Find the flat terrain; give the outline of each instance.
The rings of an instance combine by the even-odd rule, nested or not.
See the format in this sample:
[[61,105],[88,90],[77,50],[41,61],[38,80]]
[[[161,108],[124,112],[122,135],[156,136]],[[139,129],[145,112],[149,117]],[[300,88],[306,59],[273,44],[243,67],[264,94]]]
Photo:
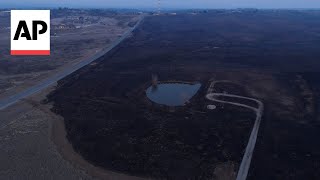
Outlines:
[[1,54],[0,69],[0,98],[7,97],[38,83],[64,69],[74,65],[93,56],[99,52],[107,48],[118,38],[138,21],[138,15],[125,14],[125,13],[120,14],[116,12],[105,10],[98,11],[67,9],[56,9],[51,11],[51,56],[45,56],[41,57],[37,56],[10,56],[10,13],[0,11],[0,50]]
[[[52,36],[52,43],[54,47],[50,57],[13,57],[9,55],[10,50],[9,33],[10,14],[0,11],[0,50],[1,54],[0,71],[1,76],[0,85],[0,97],[1,101],[12,95],[22,91],[24,92],[31,87],[38,87],[44,80],[51,79],[58,75],[82,65],[89,60],[93,59],[102,52],[104,52],[124,37],[123,33],[134,26],[139,19],[137,15],[127,13],[127,14],[104,10],[99,11],[58,9],[51,11],[52,22],[51,26]],[[99,177],[105,179],[123,179],[134,178],[128,176],[102,170],[93,166],[81,158],[72,148],[65,137],[66,134],[64,126],[63,119],[50,111],[51,105],[44,105],[42,102],[50,91],[54,89],[55,84],[52,85],[39,94],[23,99],[19,102],[3,110],[0,110],[0,150],[0,179],[96,179],[93,177]]]
[[77,153],[73,149],[71,145],[66,138],[66,133],[63,118],[49,111],[53,107],[49,104],[45,105],[41,102],[45,99],[47,94],[55,88],[54,85],[39,93],[29,97],[11,106],[0,112],[1,121],[0,130],[0,148],[0,175],[1,179],[89,179],[105,179],[110,180],[114,179],[121,180],[132,179],[134,180],[138,178],[104,170],[96,167],[86,161]]
[[[206,98],[212,81],[224,82],[216,84],[213,93],[232,94],[257,99],[264,104],[263,114],[249,172],[247,179],[264,180],[277,179],[281,180],[304,179],[317,180],[320,175],[320,142],[316,139],[320,134],[319,98],[320,54],[320,11],[266,10],[214,10],[200,13],[179,12],[175,15],[148,16],[130,38],[106,55],[62,80],[54,87],[32,97],[26,99],[0,112],[0,179],[132,179],[207,179],[230,180],[236,178],[257,115],[251,109],[211,101]],[[131,24],[131,16],[119,17],[110,14],[101,16],[101,11],[85,12],[80,16],[73,17],[74,10],[58,11],[54,13],[53,29],[57,24],[55,38],[65,35],[75,38],[54,46],[68,51],[73,63],[79,62],[85,55],[80,53],[98,49],[94,44],[104,47],[106,40],[101,36],[86,42],[86,38],[93,38],[80,30],[86,28],[90,33],[103,27],[105,22],[116,21],[122,32]],[[37,58],[24,59],[20,57],[0,63],[3,81],[0,83],[3,90],[1,96],[5,97],[33,84],[67,64],[68,58],[53,54],[63,62],[53,60],[48,64],[47,59]],[[145,91],[152,83],[155,74],[161,82],[198,82],[202,85],[197,94],[184,106],[172,108],[152,103],[146,96]],[[215,97],[223,101],[239,103],[258,108],[257,103],[228,96]],[[8,56],[8,38],[0,47],[1,57],[12,58]],[[88,49],[79,52],[72,48],[79,43],[84,50],[88,43]],[[0,13],[0,22],[8,22],[7,15]],[[70,32],[84,33],[81,42],[75,41],[79,36]],[[0,23],[0,33],[8,33],[6,28]],[[207,105],[215,105],[216,109],[209,110]],[[91,21],[97,28],[90,29]],[[81,57],[73,62],[73,57]]]
[[[109,170],[142,177],[173,179],[223,179],[227,173],[227,179],[234,179],[242,159],[256,115],[252,111],[234,106],[216,103],[218,109],[208,110],[206,106],[213,103],[205,98],[211,80],[232,82],[218,86],[217,91],[251,97],[264,103],[265,107],[255,150],[250,168],[248,179],[315,179],[319,178],[320,143],[313,138],[320,135],[318,109],[318,81],[313,80],[319,75],[320,41],[320,30],[320,11],[263,10],[223,11],[219,10],[196,14],[183,13],[176,16],[171,15],[149,16],[135,32],[133,37],[121,44],[118,48],[101,58],[99,62],[83,69],[59,82],[58,88],[48,96],[53,105],[53,111],[63,117],[66,125],[67,137],[75,149],[89,162]],[[145,89],[150,86],[155,73],[161,81],[201,82],[202,87],[186,106],[170,108],[151,103],[146,97]]]
[[0,175],[1,179],[68,179],[91,178],[85,172],[75,168],[61,156],[55,145],[51,140],[51,129],[55,121],[62,121],[61,117],[56,116],[49,111],[51,105],[45,106],[39,103],[48,92],[53,89],[47,89],[49,90],[20,102],[8,108],[4,111],[0,111],[1,122],[0,131],[0,138],[1,142],[0,147]]

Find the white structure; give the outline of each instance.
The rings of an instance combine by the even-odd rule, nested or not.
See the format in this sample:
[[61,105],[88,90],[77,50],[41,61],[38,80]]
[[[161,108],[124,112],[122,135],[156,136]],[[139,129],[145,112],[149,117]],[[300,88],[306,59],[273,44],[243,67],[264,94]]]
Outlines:
[[217,108],[216,105],[209,105],[208,104],[207,109],[211,110],[215,110]]

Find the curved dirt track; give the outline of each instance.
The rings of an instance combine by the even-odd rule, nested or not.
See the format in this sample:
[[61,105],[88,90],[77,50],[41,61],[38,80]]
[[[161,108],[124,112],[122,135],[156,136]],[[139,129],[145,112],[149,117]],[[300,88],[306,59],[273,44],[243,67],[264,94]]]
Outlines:
[[[208,95],[207,93],[206,98],[210,100],[215,102],[233,105],[235,106],[247,108],[252,110],[256,113],[256,117],[254,126],[251,133],[248,144],[239,169],[236,180],[246,180],[250,166],[252,157],[254,150],[260,125],[263,112],[264,108],[264,104],[259,100],[253,98],[242,96],[229,94],[219,93],[213,93],[215,83],[227,82],[231,82],[229,81],[213,81],[210,86],[208,90]],[[257,108],[243,104],[229,101],[227,101],[216,99],[218,97],[230,97],[234,98],[250,100],[255,102],[258,104],[258,108]]]

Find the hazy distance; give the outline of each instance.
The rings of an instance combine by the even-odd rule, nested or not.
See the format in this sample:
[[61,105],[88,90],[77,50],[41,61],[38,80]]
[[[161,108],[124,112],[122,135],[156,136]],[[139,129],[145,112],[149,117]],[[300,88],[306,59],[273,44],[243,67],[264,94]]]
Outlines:
[[[189,9],[192,8],[320,8],[320,0],[222,0],[161,0],[161,7],[164,8]],[[92,8],[155,8],[157,5],[157,0],[135,0],[137,1],[129,0],[2,0],[0,3],[0,8],[13,8],[36,7],[57,7]]]

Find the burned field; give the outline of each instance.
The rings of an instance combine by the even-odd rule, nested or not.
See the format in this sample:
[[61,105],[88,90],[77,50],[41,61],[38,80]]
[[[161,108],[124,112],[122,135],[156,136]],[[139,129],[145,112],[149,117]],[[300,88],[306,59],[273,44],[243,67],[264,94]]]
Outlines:
[[[320,56],[319,45],[320,39],[317,35],[320,25],[317,20],[320,16],[318,11],[254,11],[249,10],[241,12],[215,11],[197,15],[185,14],[174,16],[164,15],[147,17],[131,37],[93,64],[82,69],[60,81],[57,89],[47,97],[54,105],[53,111],[64,118],[67,132],[67,137],[75,150],[91,163],[109,170],[144,177],[171,179],[209,179],[222,177],[227,174],[234,178],[242,159],[256,115],[250,110],[234,106],[211,102],[205,98],[211,80],[231,82],[218,85],[216,91],[230,93],[259,99],[266,105],[249,175],[249,179],[300,179],[304,176],[314,180],[319,172],[320,153],[320,142],[311,139],[320,135],[317,105],[317,94],[309,74],[319,70],[320,64],[317,60]],[[192,82],[201,83],[201,88],[185,106],[169,107],[153,103],[146,97],[146,89],[152,85],[152,78],[156,74],[159,81]],[[209,111],[206,106],[213,104],[218,107]]]
[[52,52],[50,56],[33,56],[23,57],[10,55],[10,13],[0,10],[0,50],[1,54],[0,69],[0,98],[11,96],[52,76],[61,71],[67,67],[71,67],[75,64],[82,62],[111,45],[111,43],[124,33],[138,21],[139,15],[132,15],[128,13],[118,13],[106,10],[96,11],[77,9],[51,9],[51,48]]

